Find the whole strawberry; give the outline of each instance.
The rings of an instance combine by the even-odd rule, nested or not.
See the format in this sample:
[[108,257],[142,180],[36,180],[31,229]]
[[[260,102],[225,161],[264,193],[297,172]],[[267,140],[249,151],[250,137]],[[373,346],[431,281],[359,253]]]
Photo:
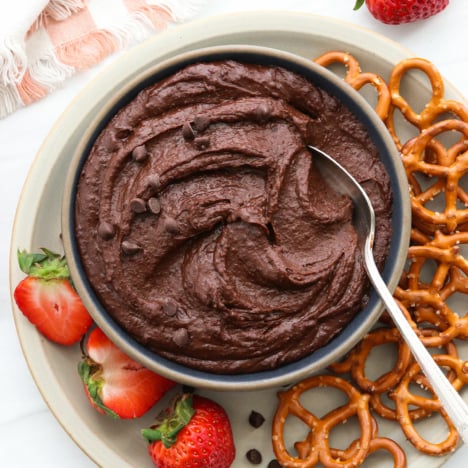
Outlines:
[[15,287],[14,298],[19,309],[38,330],[42,334],[51,341],[64,345],[70,345],[80,340],[92,323],[92,319],[82,303],[80,298],[72,286],[68,267],[65,257],[43,248],[41,253],[29,253],[25,251],[18,251],[17,255],[20,268],[27,276]]
[[117,418],[127,419],[140,417],[156,404],[169,389],[176,385],[174,382],[151,371],[132,359],[119,349],[99,328],[94,328],[82,345],[83,357],[78,366],[78,370],[85,389],[86,394],[91,404],[99,412]]
[[387,24],[399,24],[412,22],[430,17],[442,11],[448,4],[450,0],[357,0],[354,9],[359,9],[365,1],[367,7],[371,14],[378,20]]
[[172,410],[166,411],[166,417],[158,421],[150,428],[142,430],[142,434],[149,442],[148,450],[154,464],[159,468],[199,467],[208,468],[229,468],[233,462],[235,455],[235,449],[230,421],[224,409],[218,404],[213,401],[203,397],[186,393],[177,399]]

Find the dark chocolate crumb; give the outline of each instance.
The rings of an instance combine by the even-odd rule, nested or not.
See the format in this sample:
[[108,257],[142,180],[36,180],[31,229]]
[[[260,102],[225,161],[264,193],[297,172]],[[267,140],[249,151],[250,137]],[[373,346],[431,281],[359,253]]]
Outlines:
[[210,121],[209,117],[202,115],[194,117],[193,125],[194,127],[197,132],[202,132],[207,129],[210,124]]
[[261,463],[262,461],[262,456],[260,452],[256,449],[250,449],[246,454],[246,458],[253,464],[257,465]]
[[146,181],[147,185],[150,189],[154,191],[158,191],[160,189],[161,185],[160,178],[159,174],[153,174],[149,176],[148,177]]
[[276,459],[272,459],[267,466],[267,468],[282,468],[280,463]]
[[177,222],[174,218],[170,217],[166,217],[165,220],[165,228],[167,232],[174,235],[179,234],[180,230]]
[[169,301],[169,302],[164,303],[162,307],[163,312],[168,316],[172,316],[176,315],[177,311],[177,305],[172,302]]
[[262,124],[266,123],[269,119],[270,119],[272,110],[268,104],[263,103],[258,106],[255,110],[255,117],[256,121]]
[[193,140],[195,137],[195,132],[190,123],[191,122],[185,122],[182,127],[182,135],[185,140]]
[[136,243],[129,241],[123,241],[121,245],[123,253],[127,255],[134,255],[142,251],[143,250],[141,246]]
[[155,197],[153,197],[148,200],[148,207],[151,213],[155,214],[159,214],[161,210],[161,205],[159,199]]
[[203,150],[209,147],[210,143],[210,142],[209,138],[203,137],[196,137],[194,141],[195,147],[200,150]]
[[148,156],[148,153],[146,148],[145,145],[141,145],[137,147],[132,151],[132,157],[135,161],[140,162],[142,162],[146,160]]
[[112,239],[115,235],[116,231],[116,229],[114,225],[108,222],[104,221],[105,222],[101,222],[98,228],[98,235],[104,240],[108,240]]
[[173,339],[174,343],[180,347],[184,346],[188,343],[189,339],[189,335],[187,329],[183,328],[179,328],[174,332]]
[[146,210],[146,204],[144,200],[140,198],[135,198],[130,201],[130,206],[131,210],[135,213],[144,213]]
[[364,294],[362,298],[362,303],[361,301],[362,307],[365,307],[368,303],[370,299],[369,295],[368,294]]
[[253,410],[252,410],[249,416],[249,422],[251,426],[255,428],[259,428],[265,421],[265,419],[262,414],[259,413]]

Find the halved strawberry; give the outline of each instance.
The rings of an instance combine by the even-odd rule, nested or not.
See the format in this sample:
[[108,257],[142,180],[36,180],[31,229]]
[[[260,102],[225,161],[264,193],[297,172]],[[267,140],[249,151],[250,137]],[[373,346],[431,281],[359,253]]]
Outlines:
[[24,251],[18,251],[18,261],[20,267],[28,276],[17,285],[14,292],[14,299],[20,310],[37,329],[48,339],[62,345],[70,345],[80,340],[92,323],[92,319],[82,303],[80,298],[70,283],[70,275],[65,258],[46,249],[42,249],[44,253],[28,253]]
[[83,344],[83,357],[78,366],[78,370],[85,387],[86,393],[93,407],[101,413],[117,418],[139,418],[158,402],[167,391],[177,384],[176,383],[147,369],[120,350],[99,328],[94,328]]
[[176,400],[172,409],[168,409],[153,426],[142,430],[142,434],[149,442],[148,448],[149,454],[155,466],[159,468],[193,468],[197,467],[210,468],[229,468],[235,459],[235,446],[230,422],[226,412],[219,404],[207,398],[187,393]]

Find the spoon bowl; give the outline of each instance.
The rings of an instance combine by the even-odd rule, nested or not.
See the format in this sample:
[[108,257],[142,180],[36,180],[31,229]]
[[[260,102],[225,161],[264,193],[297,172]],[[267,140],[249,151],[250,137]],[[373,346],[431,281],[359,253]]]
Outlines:
[[364,265],[369,278],[375,290],[382,300],[388,312],[419,365],[431,384],[433,390],[458,431],[465,445],[468,445],[468,407],[459,394],[448,380],[425,347],[403,314],[384,281],[375,263],[372,250],[374,241],[375,227],[375,216],[372,204],[365,191],[351,174],[328,154],[313,146],[309,146],[313,159],[314,164],[327,181],[331,182],[333,187],[337,192],[350,197],[354,204],[353,219],[353,224],[357,232],[359,245],[363,253]]

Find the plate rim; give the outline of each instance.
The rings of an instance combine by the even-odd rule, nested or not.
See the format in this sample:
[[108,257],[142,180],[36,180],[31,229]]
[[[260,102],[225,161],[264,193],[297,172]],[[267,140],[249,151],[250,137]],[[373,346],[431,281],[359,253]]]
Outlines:
[[[119,56],[96,75],[85,86],[73,99],[49,131],[37,153],[29,170],[22,188],[15,213],[11,234],[9,264],[9,283],[12,309],[16,331],[24,357],[32,377],[42,397],[49,409],[68,435],[83,452],[94,462],[100,464],[119,462],[121,466],[132,466],[99,438],[89,437],[81,431],[79,435],[72,431],[78,420],[63,415],[62,404],[79,415],[78,411],[64,395],[59,395],[59,399],[50,400],[50,386],[46,381],[53,373],[48,362],[43,363],[48,370],[48,377],[35,371],[34,361],[38,354],[30,354],[34,346],[42,346],[44,341],[23,319],[14,302],[13,293],[18,273],[16,257],[16,250],[20,244],[22,248],[30,248],[37,220],[35,216],[30,228],[22,232],[23,218],[29,219],[25,211],[32,212],[36,215],[41,196],[35,195],[33,207],[25,208],[25,200],[30,198],[34,181],[43,177],[38,177],[38,168],[46,168],[48,176],[66,146],[67,139],[61,131],[71,121],[73,112],[80,109],[84,100],[93,101],[94,105],[88,102],[88,114],[79,113],[81,121],[85,121],[87,115],[91,114],[100,100],[90,99],[94,89],[102,88],[123,64],[130,69],[129,62],[141,62],[140,67],[148,62],[149,58],[137,59],[152,51],[162,49],[159,43],[165,39],[173,40],[172,53],[181,50],[181,38],[199,29],[197,40],[209,40],[230,34],[250,33],[281,32],[287,34],[303,33],[345,42],[345,35],[351,31],[357,32],[353,45],[369,53],[369,48],[362,48],[357,38],[363,35],[372,37],[377,42],[372,42],[374,50],[381,46],[389,49],[383,59],[391,63],[415,55],[409,49],[381,34],[341,19],[310,13],[304,13],[277,10],[230,13],[212,16],[183,24],[156,35]],[[444,79],[446,90],[461,100],[466,100],[451,84]],[[55,144],[55,158],[46,157],[47,150],[54,140],[60,144]],[[338,25],[338,33],[331,38],[332,25]],[[46,191],[43,182],[41,195]],[[77,133],[77,123],[72,133]],[[88,438],[95,446],[89,446]],[[139,72],[137,67],[132,73]]]

